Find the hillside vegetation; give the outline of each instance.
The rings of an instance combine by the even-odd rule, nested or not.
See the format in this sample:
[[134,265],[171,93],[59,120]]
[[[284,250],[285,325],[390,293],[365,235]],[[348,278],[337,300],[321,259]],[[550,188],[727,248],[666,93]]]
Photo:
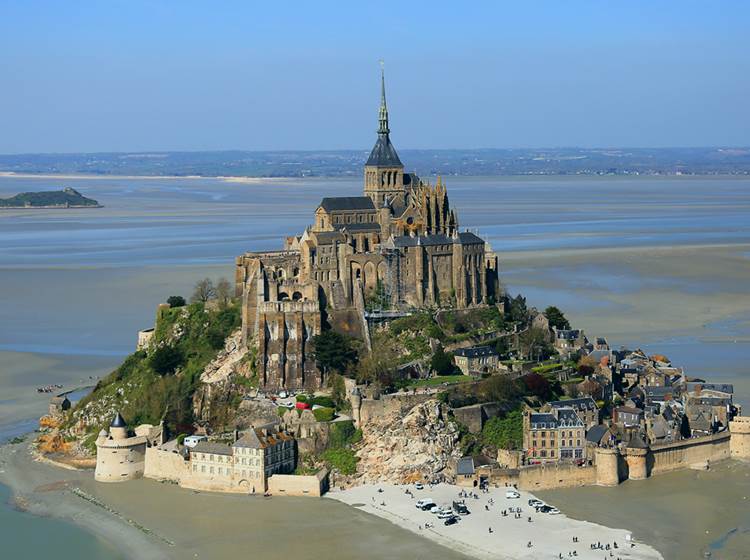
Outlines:
[[201,302],[186,306],[163,310],[158,318],[153,338],[148,349],[135,352],[126,358],[122,365],[100,381],[90,395],[80,401],[70,416],[66,427],[73,428],[83,422],[87,436],[86,443],[90,446],[99,430],[106,427],[118,409],[132,426],[144,423],[157,424],[163,419],[171,434],[189,430],[193,422],[193,395],[199,386],[201,373],[224,346],[224,341],[240,324],[240,307],[232,304],[216,309],[209,309]]
[[53,191],[31,192],[21,193],[9,198],[0,198],[0,207],[47,207],[52,206],[69,207],[96,207],[100,206],[96,200],[85,197],[75,190],[71,188],[66,188],[60,191]]

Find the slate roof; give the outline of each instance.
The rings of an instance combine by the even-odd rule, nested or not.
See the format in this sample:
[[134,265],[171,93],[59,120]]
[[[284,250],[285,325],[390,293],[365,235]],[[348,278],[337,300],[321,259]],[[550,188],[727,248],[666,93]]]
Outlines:
[[365,165],[368,166],[391,167],[403,167],[395,148],[391,142],[388,134],[379,134],[376,142]]
[[468,244],[485,244],[484,240],[471,232],[459,232],[458,237],[461,243],[465,245]]
[[487,356],[494,356],[498,355],[497,351],[493,347],[487,346],[477,346],[479,347],[464,348],[458,349],[454,351],[454,355],[459,356],[470,358],[482,357]]
[[716,391],[730,394],[734,394],[734,389],[732,384],[720,384],[708,383],[688,382],[687,385],[688,391],[694,391],[699,385],[702,390]]
[[610,429],[604,425],[596,425],[589,429],[586,434],[586,440],[592,443],[600,443],[602,439],[608,431]]
[[394,245],[397,247],[410,247],[420,245],[428,246],[441,245],[448,245],[456,243],[464,245],[482,244],[486,242],[471,232],[460,232],[456,238],[451,237],[444,234],[437,234],[417,236],[402,236],[394,237]]
[[330,244],[334,241],[341,241],[346,240],[344,236],[341,232],[337,231],[333,231],[331,232],[318,232],[314,233],[318,244],[323,244],[325,245]]
[[462,457],[458,462],[456,471],[458,475],[475,475],[474,461],[472,457]]
[[552,401],[548,403],[554,408],[572,408],[576,410],[598,410],[595,401],[590,397],[582,397],[584,398],[579,398],[560,401]]
[[375,207],[371,198],[366,196],[362,196],[358,197],[327,197],[323,198],[319,206],[330,212],[333,211],[345,211],[368,210],[374,211]]
[[231,456],[233,454],[231,446],[225,443],[216,442],[200,441],[193,447],[191,452],[194,453],[198,452],[211,454]]
[[110,427],[122,428],[126,428],[127,426],[126,422],[122,416],[118,411],[115,417],[112,421],[110,425]]

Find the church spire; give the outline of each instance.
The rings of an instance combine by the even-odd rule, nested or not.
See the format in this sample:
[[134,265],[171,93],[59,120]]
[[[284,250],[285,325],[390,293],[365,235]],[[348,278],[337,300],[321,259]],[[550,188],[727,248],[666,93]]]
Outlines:
[[388,135],[390,131],[389,132],[388,112],[386,102],[384,71],[384,63],[381,59],[380,63],[381,67],[381,102],[379,110],[379,125],[378,134]]

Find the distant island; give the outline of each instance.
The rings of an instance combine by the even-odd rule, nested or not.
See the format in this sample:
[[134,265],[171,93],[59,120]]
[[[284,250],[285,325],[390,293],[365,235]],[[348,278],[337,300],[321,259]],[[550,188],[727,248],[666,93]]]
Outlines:
[[21,193],[9,198],[0,198],[0,208],[101,208],[102,206],[95,200],[84,196],[74,189],[68,187],[58,191],[51,191],[31,192]]

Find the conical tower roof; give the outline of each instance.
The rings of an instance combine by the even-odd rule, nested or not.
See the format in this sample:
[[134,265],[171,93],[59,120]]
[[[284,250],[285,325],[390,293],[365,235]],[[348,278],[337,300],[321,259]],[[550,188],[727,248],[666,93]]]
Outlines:
[[110,427],[119,428],[125,428],[128,426],[127,425],[124,419],[120,413],[121,412],[117,412],[117,413],[110,425]]
[[384,75],[384,71],[381,67],[381,102],[379,110],[379,119],[378,138],[366,163],[367,166],[386,167],[403,167],[398,155],[389,138],[389,119],[386,101]]

